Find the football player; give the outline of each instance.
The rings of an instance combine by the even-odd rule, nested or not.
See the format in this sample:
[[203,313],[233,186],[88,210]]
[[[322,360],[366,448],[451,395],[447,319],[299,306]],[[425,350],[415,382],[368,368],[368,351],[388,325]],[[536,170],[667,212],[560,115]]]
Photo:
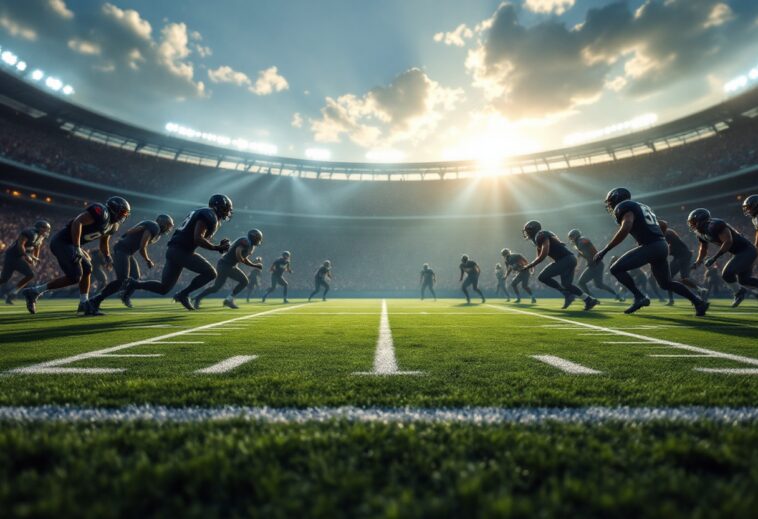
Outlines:
[[502,291],[506,297],[506,301],[510,301],[510,295],[506,287],[505,274],[503,267],[499,262],[495,266],[495,275],[497,283],[495,297],[497,297],[500,293]]
[[[724,266],[722,273],[722,279],[735,293],[732,306],[737,307],[744,299],[749,291],[758,294],[758,279],[752,276],[752,268],[758,254],[756,247],[736,230],[723,220],[711,217],[710,213],[707,209],[699,208],[692,211],[688,218],[688,224],[699,240],[699,249],[695,263],[696,267],[704,263],[706,267],[710,267],[726,254],[731,253],[732,257]],[[706,259],[708,248],[710,243],[718,245],[719,249],[714,255]]]
[[259,229],[252,229],[246,235],[235,240],[231,245],[229,249],[218,261],[216,266],[218,274],[214,284],[194,298],[194,309],[199,309],[202,299],[210,294],[218,292],[229,278],[237,282],[231,293],[223,301],[222,305],[232,309],[238,309],[234,299],[249,283],[249,279],[237,265],[241,263],[259,271],[263,268],[262,264],[252,262],[249,257],[262,242],[263,234]]
[[627,188],[615,188],[608,193],[605,200],[606,209],[614,216],[620,227],[609,243],[595,255],[595,261],[601,261],[608,252],[622,243],[630,233],[639,245],[623,254],[611,267],[610,271],[634,296],[634,302],[624,312],[630,314],[651,304],[649,298],[639,290],[628,272],[648,264],[655,279],[663,290],[669,290],[689,300],[694,305],[697,316],[704,316],[709,305],[682,284],[671,279],[668,261],[668,247],[656,216],[647,205],[631,200],[631,194]]
[[202,256],[195,251],[199,247],[224,254],[230,249],[229,239],[223,239],[216,245],[211,240],[223,221],[229,221],[234,213],[231,199],[224,194],[214,194],[209,200],[208,207],[200,208],[191,211],[184,220],[175,230],[168,243],[161,281],[139,281],[128,277],[124,284],[124,298],[130,299],[134,291],[138,289],[145,290],[165,296],[176,284],[183,270],[186,269],[197,274],[187,287],[176,293],[173,299],[190,311],[195,310],[189,294],[217,278],[216,269]]
[[742,206],[743,212],[746,216],[750,217],[755,231],[754,238],[754,246],[758,248],[758,194],[754,194],[747,197],[743,202]]
[[[669,248],[669,254],[672,258],[670,262],[670,271],[672,279],[679,273],[682,283],[697,293],[702,297],[707,297],[707,291],[699,286],[690,277],[690,275],[693,263],[692,258],[692,252],[687,246],[675,230],[669,227],[665,220],[658,220]],[[674,305],[673,292],[668,291],[668,306]]]
[[[99,293],[90,300],[97,310],[105,299],[120,291],[128,278],[139,279],[140,275],[139,267],[134,256],[138,251],[150,270],[155,266],[148,253],[148,246],[157,243],[160,238],[172,230],[174,226],[173,220],[169,215],[161,214],[154,220],[145,220],[132,227],[124,233],[114,247],[113,260],[113,266],[116,275],[116,279],[107,284]],[[122,294],[122,303],[129,308],[133,307],[131,301]]]
[[[460,272],[460,277],[459,281],[462,281],[462,290],[464,293],[468,304],[470,304],[470,296],[468,291],[468,287],[471,287],[475,292],[479,294],[482,303],[486,302],[484,295],[478,287],[478,282],[481,270],[477,263],[470,259],[468,255],[463,255],[459,266]],[[464,273],[466,277],[464,281]]]
[[[15,241],[9,246],[5,253],[2,271],[0,275],[0,285],[5,296],[5,304],[12,304],[17,294],[35,277],[32,267],[38,264],[40,260],[40,253],[43,242],[50,235],[51,226],[46,220],[38,220],[33,227],[22,230]],[[13,289],[6,286],[15,272],[19,272],[23,276],[17,282]]]
[[436,281],[436,274],[427,262],[422,266],[422,270],[420,274],[421,292],[421,300],[423,301],[425,298],[425,294],[427,289],[430,291],[435,301],[437,300],[436,295],[434,288]]
[[[261,270],[256,268],[251,268],[249,276],[249,283],[247,289],[246,298],[246,302],[249,303],[252,292],[256,289],[260,287]],[[257,257],[254,259],[254,263],[263,265],[263,257]]]
[[531,298],[531,303],[535,304],[536,300],[529,286],[529,282],[531,270],[523,268],[528,264],[528,260],[523,255],[516,253],[512,253],[509,249],[505,248],[501,250],[501,255],[504,259],[504,262],[506,266],[505,279],[514,271],[517,273],[511,283],[511,287],[516,295],[515,303],[521,303],[519,288],[519,284],[528,293]]
[[[522,269],[530,269],[543,262],[548,256],[554,261],[542,270],[538,278],[542,283],[558,291],[564,295],[564,302],[563,309],[567,308],[574,301],[576,297],[580,297],[585,303],[584,310],[590,310],[598,304],[598,300],[585,293],[573,284],[574,275],[577,263],[576,257],[554,233],[543,229],[539,222],[533,220],[525,223],[522,233],[525,239],[530,241],[536,245],[538,253],[536,258]],[[560,283],[556,282],[555,277],[560,277]]]
[[288,283],[283,277],[285,273],[292,273],[290,261],[291,255],[289,251],[284,251],[281,256],[281,257],[274,261],[270,269],[271,275],[271,285],[262,298],[262,302],[266,302],[267,297],[280,285],[283,287],[283,303],[289,303],[287,298],[288,290]]
[[109,266],[102,253],[99,249],[95,249],[91,250],[87,250],[91,260],[92,270],[92,277],[97,290],[101,292],[108,283],[108,271]]
[[308,301],[310,302],[313,297],[323,288],[324,289],[322,300],[326,302],[326,296],[331,287],[327,281],[332,279],[331,268],[331,264],[330,260],[326,260],[318,270],[316,271],[314,279],[315,287],[313,292],[309,296]]
[[611,287],[606,284],[603,279],[604,273],[604,263],[594,263],[594,257],[597,252],[596,248],[589,238],[583,236],[580,230],[576,229],[572,229],[568,234],[569,241],[573,244],[579,255],[586,262],[586,267],[577,282],[578,287],[587,294],[592,295],[588,287],[588,282],[592,281],[596,288],[603,290],[612,294],[617,301],[622,300],[617,292]]
[[84,244],[98,240],[107,265],[112,263],[110,248],[110,237],[128,217],[130,213],[130,204],[122,197],[115,196],[108,199],[105,205],[97,203],[91,205],[67,224],[52,237],[50,245],[51,251],[56,258],[64,275],[50,282],[25,289],[23,293],[28,311],[32,314],[36,313],[36,303],[40,296],[47,291],[61,289],[75,284],[79,284],[80,300],[80,308],[86,316],[103,315],[90,302],[88,296],[90,285],[92,269],[90,258],[82,248]]

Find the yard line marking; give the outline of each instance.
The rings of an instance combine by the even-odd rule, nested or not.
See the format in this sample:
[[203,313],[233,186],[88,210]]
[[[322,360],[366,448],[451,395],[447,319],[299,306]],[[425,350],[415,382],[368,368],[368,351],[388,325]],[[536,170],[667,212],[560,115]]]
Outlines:
[[651,357],[674,358],[695,358],[710,357],[714,356],[710,354],[650,354],[647,356]]
[[707,354],[710,356],[756,366],[758,366],[758,359],[740,355],[719,352],[700,347],[690,345],[651,337],[626,331],[613,329],[554,316],[533,312],[510,308],[502,308],[492,305],[488,305],[493,308],[522,314],[532,316],[540,317],[561,322],[580,325],[586,328],[640,340],[647,342],[649,344],[657,344],[702,354]]
[[377,341],[373,369],[371,372],[360,372],[354,374],[367,375],[417,375],[422,373],[419,371],[400,371],[398,368],[391,329],[389,324],[389,320],[386,299],[382,299],[382,306],[380,318],[379,335]]
[[126,349],[147,344],[154,344],[163,340],[186,335],[195,331],[212,329],[227,323],[240,321],[295,309],[305,305],[300,304],[295,306],[282,307],[262,312],[250,314],[215,323],[200,326],[195,328],[178,331],[152,338],[115,346],[103,349],[45,362],[25,367],[17,368],[8,371],[9,373],[24,374],[47,374],[80,373],[96,374],[111,373],[119,373],[126,370],[122,368],[79,368],[59,367],[84,360],[96,358]]
[[604,341],[606,342],[601,342],[601,344],[650,344],[649,341]]
[[216,374],[228,372],[240,366],[257,358],[257,355],[240,355],[238,356],[234,356],[202,369],[196,370],[195,373],[206,374]]
[[726,374],[758,375],[758,369],[752,368],[695,368],[694,367],[695,371],[707,373]]
[[375,407],[363,408],[350,406],[336,407],[280,408],[236,406],[212,407],[171,407],[147,405],[135,405],[119,408],[47,405],[43,406],[14,406],[0,407],[0,423],[122,423],[126,422],[193,423],[239,420],[269,424],[294,424],[343,422],[354,423],[398,423],[465,424],[480,427],[509,424],[516,425],[549,425],[554,423],[593,425],[612,423],[642,424],[647,423],[692,423],[701,422],[728,425],[758,423],[758,407],[713,407],[699,406],[677,407],[581,407],[574,408],[526,407],[505,408],[501,407],[425,408],[403,407],[379,408]]
[[160,357],[165,354],[106,354],[101,357],[112,358],[134,358],[145,357],[149,358],[154,357]]
[[157,324],[155,325],[136,325],[120,326],[114,327],[120,329],[143,329],[164,328],[179,328],[180,326],[173,325],[169,324]]
[[582,375],[601,374],[602,372],[592,369],[556,356],[548,355],[534,355],[531,357],[556,368],[566,373],[573,374]]
[[205,344],[205,342],[203,341],[156,341],[151,344]]

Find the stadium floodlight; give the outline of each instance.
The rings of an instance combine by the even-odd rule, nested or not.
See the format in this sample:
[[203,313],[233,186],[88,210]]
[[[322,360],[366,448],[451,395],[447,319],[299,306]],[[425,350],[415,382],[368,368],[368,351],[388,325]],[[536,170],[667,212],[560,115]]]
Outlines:
[[16,69],[21,72],[24,72],[27,68],[27,63],[24,61],[18,61],[16,64]]
[[596,140],[616,134],[635,131],[653,126],[657,122],[658,118],[657,114],[653,113],[647,113],[626,121],[608,126],[600,129],[583,132],[578,132],[567,135],[564,139],[564,144],[569,145],[575,145]]
[[366,159],[373,162],[386,162],[384,163],[399,162],[405,158],[405,154],[399,150],[390,149],[379,149],[375,150],[372,150],[366,153]]
[[331,151],[326,149],[318,148],[309,148],[305,150],[305,154],[306,158],[313,160],[324,161],[330,160],[331,156]]
[[37,69],[32,72],[30,76],[32,80],[37,81],[41,80],[44,76],[44,72],[41,70]]
[[165,130],[169,133],[176,134],[182,137],[186,138],[206,141],[221,146],[226,147],[233,146],[244,151],[250,151],[262,154],[271,155],[275,155],[279,149],[274,145],[265,143],[251,142],[244,139],[238,138],[233,139],[229,137],[208,132],[203,132],[189,128],[173,122],[170,122],[165,125]]
[[63,84],[61,80],[57,78],[51,76],[46,79],[45,83],[47,87],[56,92],[60,90],[63,86]]
[[0,53],[0,59],[5,63],[11,66],[15,66],[18,61],[18,57],[10,51],[5,50],[1,55]]
[[65,85],[62,89],[62,93],[65,95],[72,95],[74,92],[74,90],[72,86],[70,85]]

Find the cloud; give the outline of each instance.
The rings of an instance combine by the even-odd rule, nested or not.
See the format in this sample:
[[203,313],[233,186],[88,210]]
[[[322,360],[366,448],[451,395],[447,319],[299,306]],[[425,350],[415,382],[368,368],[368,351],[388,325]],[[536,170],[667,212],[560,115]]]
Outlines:
[[90,41],[84,40],[77,38],[73,38],[68,41],[68,47],[72,50],[78,53],[86,55],[97,55],[101,53],[100,47],[95,43]]
[[474,33],[466,24],[460,24],[457,28],[450,32],[440,32],[435,34],[433,38],[435,42],[442,42],[446,45],[449,45],[461,47],[465,45],[465,40],[472,38]]
[[295,128],[301,128],[303,125],[304,121],[302,116],[299,112],[295,112],[293,115],[291,122],[291,126]]
[[217,68],[208,70],[208,75],[210,80],[215,83],[230,83],[239,86],[246,86],[249,91],[257,95],[267,95],[289,89],[289,84],[285,78],[278,74],[278,69],[274,66],[259,72],[257,80],[254,83],[245,73],[235,70],[229,66],[221,66]]
[[446,88],[430,78],[421,69],[413,68],[398,75],[389,85],[375,87],[363,95],[345,94],[337,98],[327,97],[319,118],[309,120],[314,139],[318,142],[341,142],[343,135],[360,147],[387,147],[399,142],[409,141],[416,142],[423,140],[435,129],[445,113],[454,109],[463,97],[463,90]]
[[5,16],[0,16],[0,26],[13,37],[19,37],[23,39],[33,41],[37,39],[37,34],[35,30],[16,22]]
[[524,7],[528,10],[533,12],[546,14],[553,13],[557,15],[561,15],[575,5],[575,0],[525,0]]
[[257,95],[268,95],[272,93],[287,90],[290,88],[287,80],[283,76],[279,74],[276,65],[259,72],[258,77],[254,84],[248,89]]
[[511,118],[543,117],[552,114],[566,113],[581,105],[595,102],[606,91],[617,91],[625,96],[638,97],[653,94],[664,87],[685,79],[703,76],[703,70],[720,66],[747,44],[755,44],[758,29],[752,22],[758,13],[758,2],[736,1],[729,6],[716,0],[648,0],[633,13],[624,1],[589,10],[583,23],[570,27],[554,17],[529,26],[521,24],[516,6],[507,3],[501,4],[493,16],[477,25],[475,43],[469,48],[465,64],[474,86],[482,91],[490,107]]

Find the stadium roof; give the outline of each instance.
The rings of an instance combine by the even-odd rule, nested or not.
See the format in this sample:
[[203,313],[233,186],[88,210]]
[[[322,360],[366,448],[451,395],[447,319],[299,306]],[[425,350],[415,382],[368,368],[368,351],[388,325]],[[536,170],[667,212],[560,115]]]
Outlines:
[[[36,118],[44,118],[59,128],[81,138],[140,153],[204,166],[275,175],[341,180],[401,181],[454,179],[477,176],[483,173],[492,174],[492,166],[485,167],[477,161],[459,161],[400,163],[380,163],[321,161],[257,154],[188,140],[134,126],[81,107],[58,95],[42,90],[11,73],[0,71],[0,102]],[[559,170],[611,161],[653,152],[712,136],[727,129],[741,116],[754,117],[758,112],[758,87],[700,112],[648,129],[600,141],[559,149],[510,157],[496,167],[494,174],[518,174]]]

